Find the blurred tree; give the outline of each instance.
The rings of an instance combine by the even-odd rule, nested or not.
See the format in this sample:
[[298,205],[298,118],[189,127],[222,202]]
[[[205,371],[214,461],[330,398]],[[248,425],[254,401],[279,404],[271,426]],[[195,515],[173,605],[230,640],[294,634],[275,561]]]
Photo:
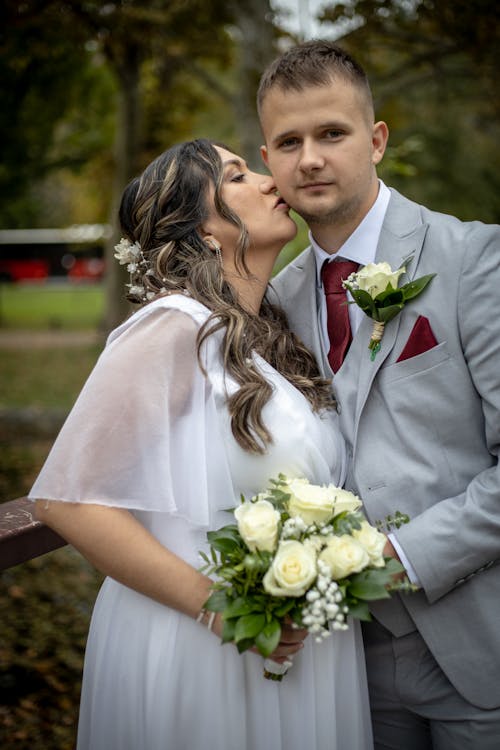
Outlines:
[[[261,140],[254,102],[260,70],[275,54],[276,29],[269,0],[152,0],[119,0],[103,3],[93,0],[6,0],[1,9],[3,31],[0,36],[0,70],[7,85],[8,101],[0,115],[0,130],[7,155],[0,169],[0,195],[6,198],[0,211],[0,222],[5,226],[36,224],[41,209],[56,222],[67,213],[73,171],[97,178],[96,194],[108,192],[113,199],[100,201],[109,208],[99,220],[109,220],[115,231],[106,251],[108,261],[106,331],[122,320],[127,308],[123,296],[124,273],[111,258],[117,237],[117,208],[124,186],[141,167],[173,141],[196,134],[227,140],[250,157],[252,165],[260,164],[258,150]],[[58,169],[57,175],[40,187],[41,179]],[[203,117],[203,110],[212,111],[212,118]]]
[[276,23],[276,13],[268,0],[234,0],[229,4],[233,17],[233,34],[236,40],[236,55],[237,61],[235,90],[233,99],[239,140],[238,147],[252,169],[262,170],[262,163],[259,153],[262,137],[259,123],[256,113],[256,93],[262,72],[267,65],[277,54],[277,39],[283,35]]
[[62,4],[69,9],[74,24],[84,29],[91,40],[97,43],[115,77],[117,85],[117,102],[114,151],[113,185],[110,218],[114,231],[107,247],[107,305],[104,325],[106,330],[111,329],[123,319],[127,307],[122,294],[125,273],[113,261],[113,248],[119,234],[117,223],[118,206],[124,187],[141,166],[141,149],[143,138],[142,106],[143,86],[142,72],[148,61],[157,61],[161,71],[162,95],[168,97],[177,73],[208,60],[227,61],[228,39],[223,25],[228,21],[223,0],[155,0],[151,2],[128,0],[103,4],[93,0],[72,0]]
[[[0,8],[0,75],[2,82],[2,106],[0,110],[0,128],[2,147],[0,171],[0,226],[7,227],[37,225],[37,206],[30,189],[49,172],[64,164],[76,169],[82,166],[96,150],[102,149],[109,134],[102,119],[102,103],[108,93],[106,85],[102,86],[91,57],[85,46],[85,38],[78,27],[71,29],[71,34],[61,33],[64,15],[54,4],[29,2],[23,3],[6,0]],[[55,139],[57,126],[67,117],[75,103],[84,97],[89,102],[79,138],[70,142],[71,125]],[[96,109],[100,110],[98,117],[100,127],[92,127],[92,117]],[[53,145],[58,139],[60,144],[54,149]]]
[[497,197],[500,184],[498,147],[500,104],[495,94],[500,42],[498,5],[490,0],[457,0],[453,4],[427,0],[352,0],[326,5],[321,19],[349,28],[339,43],[354,53],[366,68],[373,87],[377,116],[387,120],[391,130],[391,147],[381,167],[381,175],[410,196],[437,209],[454,213],[464,219],[479,218],[485,221],[500,221]]

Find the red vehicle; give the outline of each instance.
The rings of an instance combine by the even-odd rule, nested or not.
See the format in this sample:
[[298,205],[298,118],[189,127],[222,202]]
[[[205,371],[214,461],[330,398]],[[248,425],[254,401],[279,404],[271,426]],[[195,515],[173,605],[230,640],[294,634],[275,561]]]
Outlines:
[[50,265],[47,260],[39,259],[24,259],[8,258],[0,257],[0,282],[16,282],[26,280],[45,280],[49,275]]
[[105,270],[104,255],[104,244],[112,229],[106,225],[79,225],[62,229],[0,230],[0,282],[42,281],[51,278],[66,278],[72,281],[98,281],[102,279]]

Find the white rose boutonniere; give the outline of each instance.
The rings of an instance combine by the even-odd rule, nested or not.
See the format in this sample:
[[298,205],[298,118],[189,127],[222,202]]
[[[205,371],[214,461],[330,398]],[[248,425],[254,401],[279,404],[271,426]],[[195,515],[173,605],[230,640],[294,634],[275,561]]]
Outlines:
[[426,287],[436,274],[426,275],[398,287],[400,278],[406,271],[406,265],[411,261],[411,257],[406,259],[397,270],[393,271],[387,262],[370,263],[351,275],[343,282],[343,286],[350,291],[354,301],[374,322],[372,334],[368,347],[371,352],[372,362],[380,348],[385,324],[394,318],[402,310],[406,303],[417,297]]

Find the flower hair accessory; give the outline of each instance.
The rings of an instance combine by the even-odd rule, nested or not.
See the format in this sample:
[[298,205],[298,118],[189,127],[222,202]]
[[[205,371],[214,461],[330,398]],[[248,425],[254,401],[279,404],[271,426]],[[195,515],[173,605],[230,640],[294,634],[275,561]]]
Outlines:
[[150,264],[144,256],[140,243],[136,242],[132,244],[127,238],[122,238],[118,244],[114,247],[115,251],[114,256],[118,261],[120,265],[126,265],[130,276],[130,283],[126,285],[129,290],[129,294],[133,297],[139,298],[143,302],[150,301],[156,296],[155,292],[147,291],[141,282],[143,274],[150,272]]
[[406,271],[406,266],[411,260],[413,256],[409,256],[397,270],[393,271],[387,262],[371,263],[366,265],[357,272],[351,274],[343,283],[344,288],[349,290],[355,303],[374,321],[372,333],[368,347],[371,352],[372,362],[380,349],[385,324],[398,315],[406,303],[417,297],[426,287],[436,274],[429,274],[398,287],[399,279]]

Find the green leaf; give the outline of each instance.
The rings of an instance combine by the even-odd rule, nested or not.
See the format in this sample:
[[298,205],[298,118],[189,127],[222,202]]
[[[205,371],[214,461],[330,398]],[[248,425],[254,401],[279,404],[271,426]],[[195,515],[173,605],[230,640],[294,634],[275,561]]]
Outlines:
[[385,586],[390,582],[391,576],[383,569],[367,569],[353,576],[348,583],[348,590],[349,594],[355,596],[356,598],[368,601],[389,598],[390,595]]
[[286,601],[285,602],[276,607],[273,611],[275,616],[281,619],[296,605],[296,602],[292,600]]
[[399,314],[404,305],[403,303],[381,308],[377,309],[377,319],[382,322],[387,323]]
[[403,292],[405,302],[414,298],[418,296],[426,287],[430,282],[437,274],[430,274],[421,277],[410,282],[401,287],[401,291]]
[[248,598],[238,597],[230,602],[224,611],[224,618],[227,619],[243,616],[259,610],[260,609],[256,603]]
[[229,538],[221,537],[211,541],[212,548],[226,555],[234,554],[237,550],[241,549],[241,545],[239,541],[236,541]]
[[222,527],[217,530],[207,532],[207,540],[211,543],[220,539],[231,539],[239,542],[240,538],[237,526],[233,524]]
[[235,641],[234,640],[236,624],[235,618],[230,620],[223,620],[223,626],[221,638],[223,643],[227,643]]
[[206,602],[204,608],[210,611],[215,612],[223,612],[228,605],[228,597],[226,591],[214,591],[210,596]]
[[404,571],[405,569],[403,565],[399,561],[392,557],[384,558],[386,562],[385,569],[384,569],[388,574],[393,575]]
[[236,643],[235,644],[240,654],[247,650],[253,646],[254,646],[254,639],[246,639],[240,641]]
[[348,286],[352,296],[358,306],[367,314],[371,317],[375,314],[376,306],[372,298],[369,293],[364,290],[353,290]]
[[261,613],[257,614],[251,614],[240,617],[236,622],[234,637],[235,642],[238,643],[243,640],[248,639],[254,639],[264,627],[266,623],[266,619],[264,614]]
[[362,601],[357,601],[349,604],[349,615],[354,618],[364,621],[370,621],[372,618],[369,610],[369,606],[366,602]]
[[279,621],[277,619],[273,618],[270,622],[265,625],[255,639],[255,644],[258,650],[264,657],[268,657],[277,647],[279,643],[281,635],[281,629]]
[[382,292],[376,296],[374,300],[377,307],[385,307],[389,306],[393,304],[399,304],[403,302],[403,294],[401,288],[395,289],[389,284],[387,288]]

